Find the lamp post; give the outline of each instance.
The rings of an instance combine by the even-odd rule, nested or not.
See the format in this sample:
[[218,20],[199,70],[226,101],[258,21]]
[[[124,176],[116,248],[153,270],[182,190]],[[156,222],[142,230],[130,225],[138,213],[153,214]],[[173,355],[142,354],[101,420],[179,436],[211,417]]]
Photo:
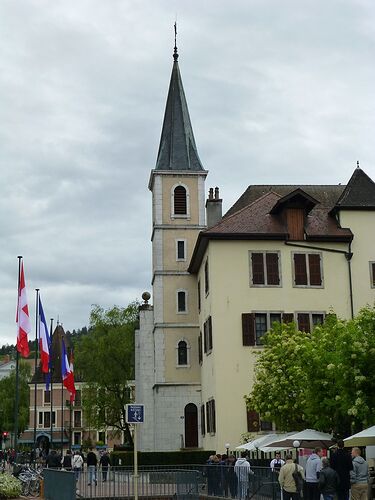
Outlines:
[[229,453],[230,443],[226,443],[225,445],[226,451],[227,456],[229,456]]
[[300,441],[296,440],[294,441],[293,442],[293,447],[295,448],[296,452],[296,463],[299,464],[299,453]]

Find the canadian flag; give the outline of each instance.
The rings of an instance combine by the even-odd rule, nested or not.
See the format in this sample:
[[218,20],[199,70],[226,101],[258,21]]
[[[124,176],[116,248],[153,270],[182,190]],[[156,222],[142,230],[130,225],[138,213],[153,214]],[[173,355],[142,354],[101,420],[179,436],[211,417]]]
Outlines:
[[24,274],[23,261],[21,261],[20,274],[18,293],[18,297],[16,317],[17,329],[17,350],[22,357],[26,358],[29,356],[28,335],[31,331],[31,325],[27,300],[27,296],[26,291]]

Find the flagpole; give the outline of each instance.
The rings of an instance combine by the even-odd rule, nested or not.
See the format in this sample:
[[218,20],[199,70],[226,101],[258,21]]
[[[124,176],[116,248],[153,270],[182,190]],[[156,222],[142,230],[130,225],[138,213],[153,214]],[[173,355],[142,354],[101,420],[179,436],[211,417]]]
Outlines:
[[34,440],[33,438],[34,444],[34,462],[36,459],[36,443],[37,421],[37,370],[38,348],[38,330],[39,308],[39,289],[35,289],[36,293],[36,307],[35,340],[35,358],[34,369],[35,367],[34,374]]
[[61,454],[63,457],[63,444],[64,424],[64,395],[63,374],[62,366],[63,362],[63,338],[61,334],[61,355],[60,360],[61,360],[60,364],[61,380]]
[[53,322],[53,318],[51,318],[50,321],[50,406],[51,410],[50,421],[50,449],[52,449],[53,441],[53,374],[52,353],[52,342]]
[[[14,449],[17,455],[18,441],[18,422],[19,400],[19,353],[16,347],[16,378],[15,397],[14,430]],[[19,302],[20,296],[19,298],[20,288],[20,282],[21,264],[22,256],[17,256],[18,260],[18,277],[17,306],[17,310],[19,307]],[[17,318],[19,318],[19,309],[17,311]],[[17,332],[17,340],[18,338],[18,330]],[[19,323],[18,326],[19,329]]]

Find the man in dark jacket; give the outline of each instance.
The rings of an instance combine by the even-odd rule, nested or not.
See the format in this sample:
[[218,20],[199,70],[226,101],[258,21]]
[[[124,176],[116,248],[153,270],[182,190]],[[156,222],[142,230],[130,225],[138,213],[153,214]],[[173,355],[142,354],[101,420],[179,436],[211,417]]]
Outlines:
[[61,465],[60,462],[60,458],[56,451],[57,450],[50,450],[46,460],[46,467],[49,468],[54,468],[59,469]]
[[101,457],[100,460],[99,465],[101,466],[102,470],[102,476],[103,482],[106,482],[107,481],[107,477],[108,469],[110,465],[110,459],[109,454],[105,451]]
[[97,486],[96,470],[97,464],[97,457],[92,448],[90,448],[88,453],[87,456],[87,464],[89,476],[88,486],[89,484],[90,486],[93,481]]
[[349,500],[350,480],[350,472],[353,468],[352,460],[350,455],[344,448],[344,443],[342,439],[337,442],[337,450],[331,457],[330,462],[331,468],[335,470],[339,476],[340,482],[338,488],[337,494],[338,500]]
[[337,494],[339,483],[339,477],[336,471],[329,466],[329,460],[326,458],[322,458],[322,469],[319,475],[319,489],[323,496],[324,500],[333,500],[335,495]]

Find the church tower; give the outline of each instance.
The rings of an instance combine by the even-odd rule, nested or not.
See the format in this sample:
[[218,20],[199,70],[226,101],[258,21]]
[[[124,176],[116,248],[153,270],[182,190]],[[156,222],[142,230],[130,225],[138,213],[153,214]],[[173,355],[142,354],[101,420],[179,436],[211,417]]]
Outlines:
[[[199,420],[199,410],[201,403],[200,380],[200,368],[198,350],[199,327],[198,320],[198,292],[196,278],[187,271],[198,233],[205,228],[205,180],[207,173],[202,166],[196,146],[179,68],[177,49],[175,45],[173,64],[156,166],[151,172],[149,186],[152,193],[152,212],[153,221],[152,238],[153,266],[152,275],[153,297],[152,322],[150,305],[140,312],[140,327],[136,342],[136,380],[137,402],[144,403],[148,422],[144,441],[139,443],[140,449],[169,450],[198,447],[200,443]],[[153,446],[147,446],[146,440],[153,441]],[[149,426],[153,426],[153,433]]]

